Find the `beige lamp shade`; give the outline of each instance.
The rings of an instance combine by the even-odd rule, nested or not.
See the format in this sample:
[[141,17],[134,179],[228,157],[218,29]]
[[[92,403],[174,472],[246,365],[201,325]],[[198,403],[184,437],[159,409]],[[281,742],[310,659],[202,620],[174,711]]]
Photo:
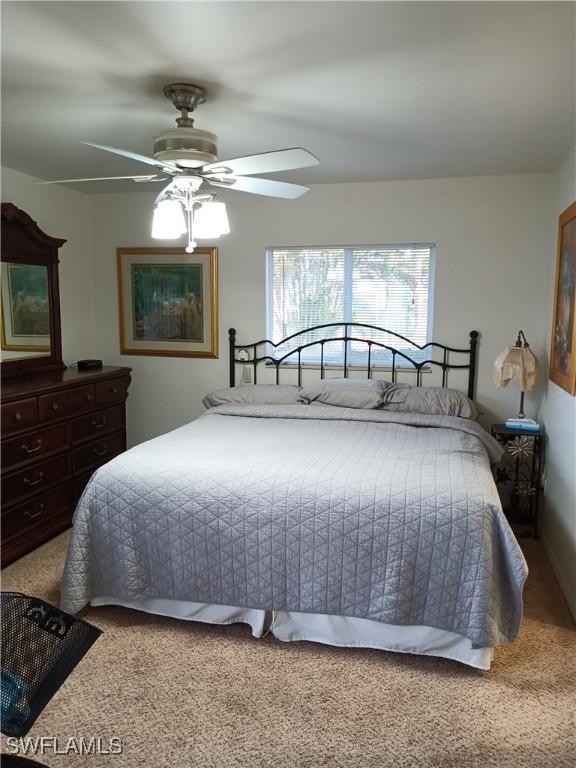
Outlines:
[[523,346],[507,346],[496,358],[493,371],[494,382],[497,388],[506,387],[511,380],[518,382],[521,391],[526,392],[533,389],[538,380],[539,374],[539,365],[536,357],[528,345]]

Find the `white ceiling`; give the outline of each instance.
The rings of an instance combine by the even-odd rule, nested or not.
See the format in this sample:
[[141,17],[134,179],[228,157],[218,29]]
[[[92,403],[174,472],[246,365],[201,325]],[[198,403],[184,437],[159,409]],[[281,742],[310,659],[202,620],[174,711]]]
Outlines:
[[[153,133],[175,126],[176,111],[162,93],[164,83],[185,80],[207,87],[210,100],[195,113],[196,126],[219,134],[220,159],[290,146],[304,146],[321,158],[321,166],[281,176],[301,183],[316,183],[536,172],[553,170],[574,140],[575,76],[575,4],[566,2],[209,2],[2,2],[3,164],[45,179],[149,172],[145,166],[80,145],[81,140],[116,145],[150,155]],[[91,192],[136,188],[132,182],[76,187]]]

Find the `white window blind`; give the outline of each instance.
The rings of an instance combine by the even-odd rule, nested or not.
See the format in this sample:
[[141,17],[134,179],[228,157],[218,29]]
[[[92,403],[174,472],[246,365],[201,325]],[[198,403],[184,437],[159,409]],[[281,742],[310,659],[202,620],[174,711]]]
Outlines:
[[[421,346],[431,339],[432,296],[435,249],[434,244],[404,244],[379,246],[272,248],[267,249],[268,287],[268,337],[276,343],[289,336],[316,325],[350,322],[369,324],[395,332]],[[386,334],[379,334],[369,329],[353,327],[351,335],[361,338],[368,338],[404,351],[414,360],[423,358],[414,347]],[[344,327],[320,330],[297,338],[292,346],[297,346],[319,338],[344,336]],[[348,350],[348,363],[366,365],[367,345],[351,341]],[[341,363],[344,351],[343,342],[325,344],[324,357],[326,363]],[[390,364],[390,352],[373,348],[372,364],[384,366]],[[319,362],[320,348],[317,344],[304,353],[301,360],[311,363]],[[288,344],[276,351],[275,355],[285,354],[292,345]],[[401,357],[396,364],[402,365]]]

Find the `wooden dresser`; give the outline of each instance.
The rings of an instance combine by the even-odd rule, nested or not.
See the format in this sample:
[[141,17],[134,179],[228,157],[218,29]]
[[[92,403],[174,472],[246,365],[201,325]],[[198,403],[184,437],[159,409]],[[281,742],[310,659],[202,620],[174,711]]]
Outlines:
[[70,526],[75,505],[90,477],[97,468],[126,449],[125,409],[131,369],[122,367],[105,367],[99,371],[79,372],[75,369],[24,375],[3,381],[1,402],[2,470],[2,530],[2,567],[28,552]]

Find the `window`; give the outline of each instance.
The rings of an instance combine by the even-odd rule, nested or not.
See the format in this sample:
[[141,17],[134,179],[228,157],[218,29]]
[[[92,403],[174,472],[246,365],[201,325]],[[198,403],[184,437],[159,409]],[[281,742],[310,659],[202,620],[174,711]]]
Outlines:
[[[268,323],[268,337],[276,343],[289,336],[311,327],[331,323],[357,322],[377,326],[404,336],[420,346],[431,340],[432,297],[435,249],[434,244],[403,244],[378,246],[273,248],[267,249],[268,289],[267,303]],[[351,336],[375,340],[403,351],[415,360],[424,359],[423,353],[389,335],[355,327]],[[368,345],[351,341],[347,357],[350,365],[366,365]],[[323,329],[297,338],[292,346],[298,346],[324,337],[345,335],[343,326],[333,329]],[[344,350],[343,341],[325,344],[324,363],[341,364]],[[391,363],[391,354],[386,350],[373,348],[372,365],[386,366]],[[320,362],[320,344],[302,352],[302,361],[312,364]],[[291,349],[289,343],[275,350],[275,357],[285,354]],[[395,364],[402,366],[400,357]]]

